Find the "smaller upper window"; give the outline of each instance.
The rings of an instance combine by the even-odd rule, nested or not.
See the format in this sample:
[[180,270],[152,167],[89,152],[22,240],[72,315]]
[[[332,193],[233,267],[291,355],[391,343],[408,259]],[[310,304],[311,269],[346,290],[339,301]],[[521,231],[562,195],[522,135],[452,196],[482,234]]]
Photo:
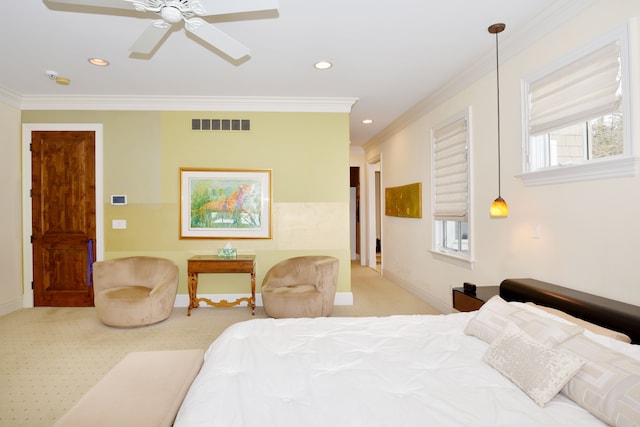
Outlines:
[[578,165],[590,160],[624,156],[623,134],[624,122],[622,113],[618,111],[613,113],[601,116],[593,120],[588,120],[570,125],[564,128],[544,133],[539,135],[531,136],[530,142],[531,154],[529,160],[531,170],[533,171],[555,166]]
[[613,176],[635,175],[635,165],[632,161],[631,125],[632,121],[629,82],[631,76],[628,49],[627,27],[623,27],[610,33],[583,49],[565,58],[542,71],[523,80],[524,147],[523,170],[521,177],[528,184],[542,184],[599,178]]

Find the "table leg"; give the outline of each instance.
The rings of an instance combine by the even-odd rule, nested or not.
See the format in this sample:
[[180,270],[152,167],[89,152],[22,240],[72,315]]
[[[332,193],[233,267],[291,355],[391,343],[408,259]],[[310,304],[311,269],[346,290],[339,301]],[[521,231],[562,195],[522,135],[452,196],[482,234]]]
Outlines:
[[190,316],[191,310],[193,308],[197,308],[198,304],[197,303],[197,295],[198,277],[198,273],[197,272],[193,273],[189,273],[188,285],[189,299],[189,304],[188,308],[187,315]]
[[255,307],[256,303],[255,294],[255,267],[251,272],[251,303],[252,315],[255,315]]

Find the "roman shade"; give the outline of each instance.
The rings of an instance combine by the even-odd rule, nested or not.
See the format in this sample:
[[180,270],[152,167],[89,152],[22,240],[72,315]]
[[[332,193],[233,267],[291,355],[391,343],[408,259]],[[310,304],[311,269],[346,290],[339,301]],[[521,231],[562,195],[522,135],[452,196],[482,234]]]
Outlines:
[[528,104],[529,110],[528,123],[530,136],[539,135],[577,123],[582,122],[621,110],[622,97],[620,63],[620,44],[618,40],[588,54],[542,77],[530,82],[528,86]]
[[434,180],[434,219],[441,220],[466,221],[468,217],[469,194],[468,163],[468,147],[467,116],[457,118],[449,123],[437,128],[432,131],[433,144],[434,170],[433,176]]

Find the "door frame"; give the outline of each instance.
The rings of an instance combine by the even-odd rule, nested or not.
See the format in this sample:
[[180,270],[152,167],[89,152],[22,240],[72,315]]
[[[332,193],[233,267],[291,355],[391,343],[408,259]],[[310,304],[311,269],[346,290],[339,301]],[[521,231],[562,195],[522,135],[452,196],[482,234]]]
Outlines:
[[[382,197],[380,197],[379,205],[376,204],[377,194],[376,196],[375,172],[381,172],[382,166],[382,155],[379,154],[374,157],[367,160],[367,245],[367,266],[376,270],[377,265],[376,252],[376,242],[377,208],[380,208],[380,212],[385,212],[382,208]],[[385,249],[381,249],[381,272],[383,267],[384,257],[383,253]],[[382,190],[382,173],[380,173],[380,187]],[[382,222],[380,219],[380,227],[382,235]]]
[[32,225],[31,181],[32,177],[31,152],[30,148],[32,131],[95,131],[95,164],[96,242],[95,246],[96,254],[96,260],[102,260],[104,256],[104,212],[103,189],[103,125],[99,123],[23,123],[22,128],[22,213],[23,225],[22,229],[23,247],[23,308],[30,308],[34,306],[34,295],[32,287],[33,275],[33,257],[31,241]]

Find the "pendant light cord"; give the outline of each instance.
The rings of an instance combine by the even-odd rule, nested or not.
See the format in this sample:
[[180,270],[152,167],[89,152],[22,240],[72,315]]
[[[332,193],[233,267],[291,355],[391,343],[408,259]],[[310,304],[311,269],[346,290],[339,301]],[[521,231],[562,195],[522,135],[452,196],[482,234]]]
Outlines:
[[501,197],[501,150],[500,123],[500,91],[499,64],[499,60],[498,37],[498,32],[495,33],[496,39],[496,76],[497,98],[497,111],[498,143],[498,197]]

